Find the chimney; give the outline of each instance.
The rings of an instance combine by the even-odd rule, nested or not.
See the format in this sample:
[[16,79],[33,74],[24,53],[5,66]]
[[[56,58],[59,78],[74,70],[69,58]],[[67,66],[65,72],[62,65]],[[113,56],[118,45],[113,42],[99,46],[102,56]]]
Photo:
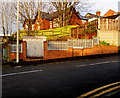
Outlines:
[[40,18],[40,13],[41,15],[40,10],[38,10],[38,16],[37,16],[39,20]]
[[101,14],[100,10],[99,12],[98,10],[96,13],[97,16],[100,16]]

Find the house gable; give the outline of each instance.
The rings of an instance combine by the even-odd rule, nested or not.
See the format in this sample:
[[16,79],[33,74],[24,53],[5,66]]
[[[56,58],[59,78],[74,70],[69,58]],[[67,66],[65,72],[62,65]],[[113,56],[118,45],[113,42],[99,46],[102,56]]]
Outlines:
[[97,18],[102,17],[91,13],[88,13],[84,16],[88,19],[95,18]]
[[[60,14],[58,11],[51,13],[44,12],[40,11],[38,11],[36,15],[34,20],[30,20],[32,21],[31,30],[37,30],[46,29],[50,29],[54,28],[59,27],[59,25],[57,21],[55,21],[59,19],[57,19]],[[72,8],[72,7],[65,10],[69,12],[71,9],[72,11],[73,12],[71,17],[69,21],[69,25],[79,25],[83,23],[82,20],[84,20],[84,24],[87,20],[87,18],[86,18],[82,16],[81,16],[79,12],[76,12],[75,8]],[[26,19],[23,25],[23,27],[26,31],[27,30],[27,26],[29,23],[30,22],[26,20],[28,19]]]
[[108,12],[103,15],[103,17],[111,16],[115,14],[116,12],[110,9]]
[[[35,22],[35,20],[33,19],[25,19],[23,26],[24,30],[28,30],[28,24],[30,27],[30,29],[32,29],[32,24],[36,23]],[[31,25],[29,25],[30,23]]]

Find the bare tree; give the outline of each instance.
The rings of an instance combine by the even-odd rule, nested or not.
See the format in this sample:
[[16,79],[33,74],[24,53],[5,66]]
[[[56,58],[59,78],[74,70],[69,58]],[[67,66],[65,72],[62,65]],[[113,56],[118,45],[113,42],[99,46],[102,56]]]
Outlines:
[[[17,2],[8,2],[10,3],[6,2],[0,2],[0,10],[1,8],[0,12],[1,22],[0,20],[2,30],[4,34],[4,35],[12,32],[13,31],[12,29],[13,24],[14,26],[14,31],[16,26],[16,20],[17,16],[16,12],[17,14]],[[32,23],[31,19],[32,20],[34,20],[36,16],[38,10],[42,10],[45,6],[42,2],[38,3],[40,2],[34,2],[34,0],[30,0],[29,2],[20,2],[19,5],[20,3],[19,12],[19,20],[20,24],[19,26],[22,24],[23,25],[26,19],[28,22],[28,30],[27,34],[29,35],[31,29]]]
[[37,8],[35,2],[31,2],[33,1],[29,2],[20,2],[20,9],[19,13],[20,17],[19,16],[19,21],[23,24],[25,21],[26,19],[28,22],[28,36],[29,34],[31,29],[32,23],[32,21],[31,20],[35,18],[37,12]]
[[[38,16],[42,15],[38,12],[42,12],[40,11],[44,8],[42,7],[45,7],[45,4],[42,3],[41,0],[38,1],[40,2],[35,2],[32,0],[28,1],[30,2],[20,2],[20,7],[19,16],[20,14],[19,20],[23,25],[26,19],[28,22],[28,30],[27,35],[29,35],[33,22],[32,19],[33,21],[36,17],[37,13],[40,15]],[[16,10],[18,9],[16,8],[15,8]]]
[[6,33],[8,35],[10,33],[12,33],[12,26],[13,22],[12,13],[13,5],[12,4],[14,3],[4,2],[0,2],[0,8],[1,6],[0,10],[1,8],[0,13],[1,21],[0,21],[3,34],[4,34],[5,37]]
[[56,21],[57,21],[60,27],[62,27],[68,24],[69,21],[72,14],[72,10],[75,3],[73,0],[73,2],[70,0],[59,0],[55,2],[51,2],[54,7],[57,11],[58,17]]
[[[56,15],[55,16],[55,17],[54,21],[59,24],[58,25],[59,27],[62,27],[68,25],[70,21],[71,17],[72,16],[74,7],[79,3],[75,1],[77,0],[58,0],[55,2],[54,0],[54,2],[51,0],[50,3],[51,7],[49,7],[50,12],[58,14]],[[61,35],[62,33],[63,35],[63,31],[62,28],[60,28]],[[54,14],[52,15],[54,16]],[[54,12],[55,11],[57,12]],[[57,16],[57,19],[56,17]]]
[[52,2],[52,0],[51,0],[50,4],[51,2],[51,9],[50,7],[51,13],[53,9],[53,11],[56,10],[57,11],[59,15],[58,16],[57,20],[56,20],[58,23],[60,27],[62,27],[66,25],[68,25],[69,22],[73,13],[73,9],[76,8],[74,9],[80,12],[83,12],[88,11],[89,6],[90,7],[86,0],[57,0],[56,2]]

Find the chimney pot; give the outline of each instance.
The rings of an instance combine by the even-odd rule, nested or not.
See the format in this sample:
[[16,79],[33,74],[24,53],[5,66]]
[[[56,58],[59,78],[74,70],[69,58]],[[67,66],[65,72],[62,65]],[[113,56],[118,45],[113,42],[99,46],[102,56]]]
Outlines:
[[98,10],[96,13],[97,16],[100,16],[101,14],[100,10],[99,12]]

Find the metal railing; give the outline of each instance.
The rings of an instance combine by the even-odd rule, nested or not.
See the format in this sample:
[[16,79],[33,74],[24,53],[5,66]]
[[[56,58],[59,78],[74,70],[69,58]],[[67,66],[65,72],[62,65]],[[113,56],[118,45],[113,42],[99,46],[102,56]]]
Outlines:
[[94,38],[92,39],[70,39],[67,41],[49,41],[48,44],[48,50],[68,50],[68,47],[80,47],[87,48],[91,48],[95,45],[99,45],[99,41],[98,38]]
[[66,41],[49,41],[48,44],[48,50],[68,50],[68,46],[67,48],[68,45],[68,42]]

